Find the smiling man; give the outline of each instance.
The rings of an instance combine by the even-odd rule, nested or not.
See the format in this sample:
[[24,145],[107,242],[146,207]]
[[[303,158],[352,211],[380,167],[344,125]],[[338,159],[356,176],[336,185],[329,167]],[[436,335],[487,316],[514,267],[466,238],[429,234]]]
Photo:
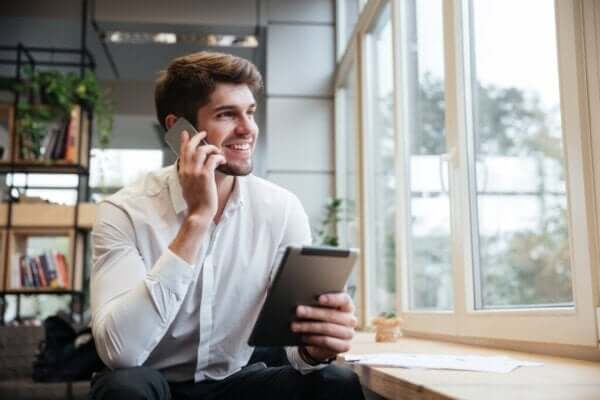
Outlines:
[[311,243],[308,219],[298,199],[288,191],[251,174],[258,131],[254,118],[256,107],[254,93],[261,88],[261,77],[255,66],[246,60],[226,54],[201,52],[174,59],[158,79],[155,94],[158,121],[167,130],[182,116],[198,128],[199,134],[183,133],[177,164],[149,174],[101,203],[93,233],[94,250],[91,283],[92,326],[98,352],[109,369],[93,378],[91,398],[99,399],[363,399],[357,377],[350,371],[329,363],[337,354],[348,350],[356,323],[352,301],[347,294],[331,294],[318,299],[323,307],[298,307],[298,321],[290,328],[303,334],[305,346],[285,348],[288,365],[268,367],[263,363],[249,363],[253,350],[246,343],[264,300],[269,285],[287,245]]

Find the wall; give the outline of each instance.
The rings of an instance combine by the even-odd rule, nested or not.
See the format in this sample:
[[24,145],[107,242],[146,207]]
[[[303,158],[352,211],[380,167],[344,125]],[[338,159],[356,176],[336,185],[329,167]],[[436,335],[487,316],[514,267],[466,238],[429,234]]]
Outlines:
[[289,189],[299,196],[311,220],[313,231],[319,227],[323,215],[326,199],[333,195],[334,176],[333,171],[333,79],[335,67],[335,47],[334,2],[330,0],[295,1],[270,0],[266,2],[267,46],[266,104],[267,108],[266,133],[267,175],[268,179]]

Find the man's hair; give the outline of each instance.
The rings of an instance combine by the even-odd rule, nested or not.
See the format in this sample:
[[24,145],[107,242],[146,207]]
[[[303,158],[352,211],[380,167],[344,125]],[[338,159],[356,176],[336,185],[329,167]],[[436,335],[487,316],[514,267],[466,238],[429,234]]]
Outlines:
[[165,121],[166,115],[173,114],[179,117],[183,116],[196,127],[197,125],[197,112],[199,108],[207,104],[218,83],[246,84],[252,92],[256,93],[262,86],[262,78],[260,73],[253,63],[245,59],[233,55],[215,52],[198,52],[176,58],[171,61],[165,70],[161,71],[155,87],[155,101],[157,118],[161,126],[166,130]]

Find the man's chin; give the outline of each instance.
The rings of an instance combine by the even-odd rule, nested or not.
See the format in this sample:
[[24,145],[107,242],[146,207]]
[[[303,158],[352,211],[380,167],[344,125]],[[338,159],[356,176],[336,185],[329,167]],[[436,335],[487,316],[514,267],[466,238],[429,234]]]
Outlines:
[[244,176],[248,175],[252,172],[253,168],[253,164],[251,163],[244,165],[238,165],[227,163],[217,167],[217,171],[218,171],[226,175],[235,176]]

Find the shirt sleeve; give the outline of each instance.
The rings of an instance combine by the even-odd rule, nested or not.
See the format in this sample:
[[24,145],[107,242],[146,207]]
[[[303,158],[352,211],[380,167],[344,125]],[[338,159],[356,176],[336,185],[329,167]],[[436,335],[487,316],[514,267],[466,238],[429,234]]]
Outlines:
[[[310,245],[312,241],[309,220],[307,215],[299,199],[292,194],[288,203],[282,239],[279,245],[274,267],[272,269],[271,282],[273,278],[286,249],[290,245]],[[322,364],[314,366],[304,361],[298,351],[298,347],[285,347],[287,357],[293,368],[304,374],[324,367],[328,364]]]
[[150,268],[146,266],[136,246],[134,227],[128,214],[121,208],[111,202],[102,202],[98,208],[97,221],[92,232],[93,250],[93,261],[91,277],[91,291],[92,331],[100,358],[111,368],[120,368],[138,366],[143,363],[162,338],[179,309],[194,275],[193,267],[167,249]]

